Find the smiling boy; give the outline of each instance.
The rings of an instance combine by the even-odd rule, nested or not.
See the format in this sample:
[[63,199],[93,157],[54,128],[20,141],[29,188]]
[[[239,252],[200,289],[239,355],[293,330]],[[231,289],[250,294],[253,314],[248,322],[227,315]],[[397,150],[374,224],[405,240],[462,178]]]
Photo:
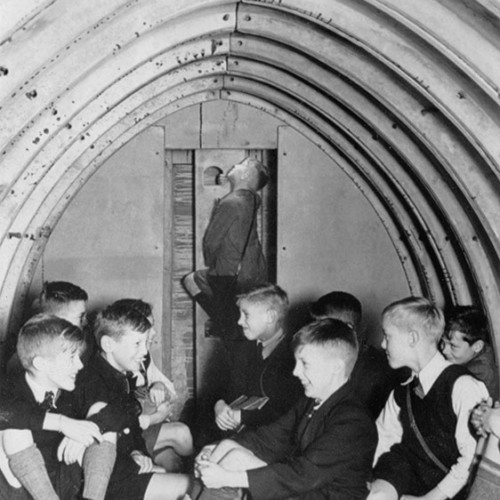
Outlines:
[[491,397],[496,401],[499,396],[499,385],[497,371],[493,352],[489,340],[486,317],[482,312],[473,306],[456,306],[447,317],[445,333],[441,343],[441,350],[446,359],[452,363],[465,366],[475,377],[484,382]]
[[[284,333],[283,325],[288,307],[288,296],[278,285],[266,284],[255,287],[249,292],[238,297],[238,304],[240,315],[238,323],[242,328],[245,338],[253,344],[239,351],[233,363],[230,373],[228,391],[224,399],[218,400],[214,408],[216,424],[223,432],[237,429],[241,424],[252,427],[271,422],[287,411],[300,395],[300,387],[293,375],[293,356],[289,343],[289,337]],[[270,398],[261,410],[233,410],[228,403],[242,395]]]
[[118,432],[116,463],[112,473],[106,499],[127,500],[165,500],[182,498],[189,488],[190,480],[188,476],[177,474],[166,474],[161,468],[155,467],[144,442],[140,421],[144,417],[141,413],[141,406],[134,394],[135,383],[132,379],[132,374],[140,369],[147,352],[148,334],[152,326],[144,314],[124,304],[113,304],[100,312],[96,320],[95,337],[101,351],[93,357],[83,371],[77,393],[84,407],[88,407],[98,401],[106,404],[105,412],[109,420],[113,420],[111,430]]
[[289,411],[275,422],[204,448],[197,459],[197,470],[206,488],[200,498],[219,498],[220,490],[209,490],[227,487],[248,488],[252,498],[256,500],[283,498],[306,498],[310,500],[329,498],[340,500],[365,499],[367,492],[366,483],[370,476],[372,459],[376,444],[376,430],[371,418],[354,394],[349,378],[357,357],[357,341],[352,329],[340,320],[324,319],[308,325],[295,334],[293,341],[296,363],[294,374],[302,384],[305,394]]
[[[35,499],[50,500],[60,498],[71,500],[80,496],[82,470],[77,462],[82,463],[85,474],[84,497],[96,500],[104,497],[115,454],[115,436],[108,434],[101,436],[97,424],[76,420],[87,414],[75,404],[73,393],[78,373],[83,366],[80,357],[85,343],[80,329],[63,319],[48,314],[39,314],[30,319],[21,329],[17,343],[17,352],[25,372],[13,377],[7,385],[11,395],[9,405],[25,405],[25,411],[37,414],[41,410],[47,413],[40,428],[35,422],[27,429],[8,429],[4,431],[3,442],[9,460],[10,468],[25,490],[6,492],[7,498],[22,498],[26,491]],[[81,430],[89,429],[92,433],[89,440],[74,432],[79,426]],[[100,445],[94,442],[93,437],[105,441]],[[68,428],[73,428],[73,432],[68,432]],[[66,438],[59,432],[65,432]]]

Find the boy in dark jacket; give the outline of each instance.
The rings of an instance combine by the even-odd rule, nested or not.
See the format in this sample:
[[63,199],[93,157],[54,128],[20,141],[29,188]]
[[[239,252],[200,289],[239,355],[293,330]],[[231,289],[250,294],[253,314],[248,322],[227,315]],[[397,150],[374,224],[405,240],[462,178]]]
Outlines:
[[293,340],[296,362],[294,374],[302,383],[305,394],[285,415],[272,423],[203,449],[197,458],[197,471],[206,488],[200,498],[227,498],[228,488],[247,488],[254,500],[289,498],[352,500],[365,498],[377,439],[374,423],[369,415],[353,394],[349,378],[357,357],[357,343],[353,330],[343,322],[331,319],[323,319],[306,326],[296,333]]

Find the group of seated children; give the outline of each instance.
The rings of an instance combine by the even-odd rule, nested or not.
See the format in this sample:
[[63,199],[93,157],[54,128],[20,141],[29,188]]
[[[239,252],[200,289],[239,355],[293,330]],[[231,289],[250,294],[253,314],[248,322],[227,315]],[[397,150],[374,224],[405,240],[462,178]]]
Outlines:
[[[182,473],[182,457],[194,454],[190,429],[183,423],[170,421],[175,388],[156,366],[148,350],[155,334],[151,307],[140,299],[120,299],[98,313],[91,333],[96,352],[82,356],[85,347],[85,310],[65,317],[64,307],[46,310],[47,296],[63,287],[66,301],[86,304],[86,294],[68,292],[71,284],[57,282],[44,287],[41,313],[28,320],[19,333],[16,352],[23,371],[3,380],[0,413],[0,444],[9,462],[0,460],[0,499],[70,500],[213,499],[233,498],[274,499],[286,498],[352,500],[393,500],[463,498],[477,443],[468,426],[473,408],[475,425],[482,432],[500,433],[500,412],[483,403],[490,397],[478,371],[472,377],[468,366],[482,366],[482,377],[494,391],[495,369],[491,378],[484,377],[488,346],[486,336],[474,337],[479,318],[459,310],[446,329],[444,313],[427,299],[411,297],[389,304],[382,316],[384,358],[365,342],[361,327],[361,303],[347,292],[332,292],[310,305],[313,321],[290,337],[284,327],[289,298],[278,285],[260,285],[238,298],[239,323],[249,346],[233,359],[225,393],[215,402],[213,422],[221,440],[203,447],[195,459],[194,474]],[[241,395],[251,396],[258,407],[232,404]],[[475,355],[460,357],[465,341]]]

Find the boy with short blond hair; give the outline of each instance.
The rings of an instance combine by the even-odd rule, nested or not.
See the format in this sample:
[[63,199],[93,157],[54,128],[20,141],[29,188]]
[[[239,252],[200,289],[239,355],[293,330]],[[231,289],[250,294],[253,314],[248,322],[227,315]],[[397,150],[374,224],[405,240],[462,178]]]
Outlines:
[[[25,489],[20,491],[8,491],[7,496],[15,498],[27,491],[36,500],[67,499],[80,498],[82,471],[79,464],[83,464],[85,479],[83,494],[85,498],[100,500],[104,498],[115,455],[114,435],[110,434],[102,436],[95,424],[88,422],[75,426],[73,422],[84,415],[75,403],[72,394],[78,373],[83,366],[80,357],[85,344],[81,330],[64,319],[45,314],[39,314],[30,319],[22,328],[18,336],[17,351],[25,372],[10,380],[8,389],[10,394],[3,395],[8,410],[14,408],[19,412],[22,407],[38,416],[29,424],[34,430],[8,428],[3,435],[3,445],[8,456],[11,471]],[[49,412],[41,423],[38,417],[41,411]],[[14,420],[17,414],[8,412],[8,420]],[[65,428],[68,436],[64,437],[60,434]],[[102,444],[94,443],[93,438],[97,438]],[[53,413],[57,423],[49,418]],[[2,488],[9,488],[3,483]],[[96,408],[88,408],[93,412]]]
[[[249,292],[239,296],[237,302],[240,312],[239,324],[246,339],[253,342],[247,349],[242,349],[234,359],[229,378],[229,387],[224,399],[219,399],[214,408],[216,424],[222,431],[234,431],[242,425],[252,427],[271,422],[287,411],[300,395],[300,386],[293,376],[293,354],[289,344],[290,340],[284,330],[284,321],[288,307],[288,297],[285,291],[275,284],[264,284],[253,288]],[[258,410],[232,409],[229,403],[242,395],[270,398],[264,406]]]
[[443,312],[428,300],[420,297],[410,297],[390,304],[384,311],[382,318],[384,335],[382,346],[386,352],[390,366],[394,368],[408,367],[413,371],[410,379],[395,388],[391,393],[385,407],[377,421],[379,438],[373,479],[369,500],[396,500],[403,495],[422,497],[432,500],[443,500],[447,498],[458,498],[467,481],[476,446],[476,442],[468,427],[470,412],[488,393],[483,383],[472,377],[466,369],[459,365],[453,365],[444,359],[438,350],[438,344],[444,330],[445,322]]

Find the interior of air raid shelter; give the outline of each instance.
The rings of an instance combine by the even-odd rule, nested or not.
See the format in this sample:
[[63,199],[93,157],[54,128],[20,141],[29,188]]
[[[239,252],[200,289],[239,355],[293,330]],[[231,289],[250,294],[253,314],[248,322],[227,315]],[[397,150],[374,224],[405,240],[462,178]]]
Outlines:
[[233,165],[249,155],[267,165],[271,179],[262,192],[256,225],[268,266],[268,282],[277,283],[290,295],[289,330],[298,329],[307,321],[309,304],[331,290],[344,290],[358,297],[363,306],[363,329],[370,343],[379,348],[382,337],[381,312],[387,304],[407,296],[424,296],[444,309],[458,305],[474,305],[485,313],[494,353],[500,348],[500,4],[495,0],[194,0],[2,0],[0,7],[0,330],[3,370],[11,344],[46,282],[64,280],[87,290],[89,316],[121,297],[140,298],[152,304],[158,336],[151,349],[156,365],[175,382],[180,412],[193,405],[206,386],[221,340],[206,328],[207,316],[182,287],[182,276],[203,267],[202,242],[214,201],[228,193],[228,184],[219,181]]

